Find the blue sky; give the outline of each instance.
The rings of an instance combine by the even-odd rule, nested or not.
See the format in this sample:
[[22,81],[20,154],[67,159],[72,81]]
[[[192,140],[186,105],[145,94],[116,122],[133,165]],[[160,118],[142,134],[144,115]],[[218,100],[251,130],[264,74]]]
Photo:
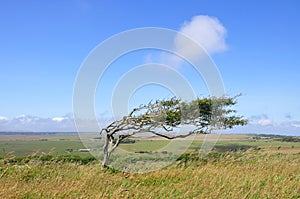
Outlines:
[[[1,92],[0,117],[10,121],[23,114],[45,118],[60,118],[72,112],[72,99],[73,87],[80,65],[92,49],[109,37],[120,32],[135,28],[148,27],[159,27],[180,30],[185,22],[190,22],[194,16],[205,15],[217,18],[226,30],[226,40],[227,49],[221,52],[212,53],[211,57],[218,67],[222,76],[226,90],[229,95],[243,93],[239,100],[238,110],[243,115],[257,123],[257,128],[277,128],[291,127],[294,134],[297,134],[300,124],[300,63],[299,59],[300,51],[300,2],[295,0],[237,1],[217,1],[211,0],[189,1],[112,1],[90,1],[86,0],[66,1],[12,1],[1,2],[0,11],[0,56],[0,88]],[[139,53],[133,53],[117,61],[105,80],[107,84],[116,79],[132,67],[145,62],[145,56],[152,54],[155,60],[159,54],[150,50]],[[156,96],[169,96],[161,88],[144,88],[144,92],[150,93],[148,97],[142,98],[143,92],[134,94],[138,103],[145,101],[154,93],[162,93]],[[98,104],[105,98],[98,93],[96,97],[96,111],[98,115],[109,113],[109,103]],[[188,78],[193,79],[191,72],[187,70],[180,70]],[[122,64],[127,66],[126,70],[119,70]],[[1,130],[9,130],[9,128],[0,125]]]

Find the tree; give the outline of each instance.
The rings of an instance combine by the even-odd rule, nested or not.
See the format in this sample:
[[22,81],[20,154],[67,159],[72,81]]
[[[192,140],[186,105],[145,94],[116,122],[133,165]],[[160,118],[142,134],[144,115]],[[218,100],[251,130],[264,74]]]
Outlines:
[[[237,125],[246,125],[247,121],[241,116],[235,115],[237,111],[231,108],[237,103],[236,99],[238,96],[234,97],[229,97],[215,98],[215,97],[198,99],[188,102],[183,101],[180,99],[174,98],[166,100],[157,100],[133,109],[128,115],[119,120],[117,120],[111,123],[106,127],[102,129],[100,133],[103,137],[105,141],[103,148],[104,156],[102,164],[103,168],[106,165],[110,155],[113,151],[120,143],[124,139],[139,133],[146,132],[168,139],[182,138],[187,137],[193,134],[205,134],[209,133],[213,130],[232,128]],[[187,125],[191,130],[187,132],[172,133],[174,130]]]

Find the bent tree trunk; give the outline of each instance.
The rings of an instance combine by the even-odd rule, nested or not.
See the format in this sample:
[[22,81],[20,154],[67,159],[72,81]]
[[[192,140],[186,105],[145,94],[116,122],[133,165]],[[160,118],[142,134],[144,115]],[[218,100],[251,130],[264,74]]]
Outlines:
[[105,142],[103,147],[104,157],[102,163],[102,167],[103,169],[106,165],[109,157],[108,149],[109,141],[108,135],[106,135],[105,138]]
[[110,155],[119,144],[122,139],[122,137],[119,137],[116,141],[113,136],[108,134],[105,134],[104,136],[105,142],[103,148],[104,157],[102,163],[102,168],[104,168],[106,166],[109,159]]

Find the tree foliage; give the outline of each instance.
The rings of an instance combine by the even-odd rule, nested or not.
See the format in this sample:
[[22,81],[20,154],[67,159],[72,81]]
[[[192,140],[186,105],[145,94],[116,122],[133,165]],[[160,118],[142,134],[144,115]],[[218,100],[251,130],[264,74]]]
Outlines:
[[[104,136],[105,142],[103,149],[104,151],[103,167],[106,163],[110,154],[120,143],[123,140],[138,133],[147,132],[168,139],[183,138],[195,134],[204,134],[209,133],[213,130],[232,128],[238,125],[246,125],[247,121],[241,116],[236,115],[236,110],[232,108],[237,103],[236,99],[238,96],[234,97],[210,98],[199,98],[195,100],[187,102],[177,98],[175,98],[164,100],[157,100],[133,109],[128,115],[119,120],[113,122],[101,130],[101,134]],[[188,127],[189,131],[187,132],[178,132],[174,134],[175,130],[182,127]]]

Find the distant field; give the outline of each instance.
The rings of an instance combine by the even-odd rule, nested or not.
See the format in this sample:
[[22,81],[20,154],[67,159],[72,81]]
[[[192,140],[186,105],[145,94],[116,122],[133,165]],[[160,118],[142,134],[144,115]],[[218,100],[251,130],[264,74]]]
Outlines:
[[[23,135],[0,135],[0,157],[11,156],[9,155],[18,156],[25,156],[35,154],[46,154],[50,153],[56,155],[70,154],[66,150],[72,149],[75,150],[86,148],[76,134],[57,134],[53,135],[31,135],[27,136]],[[296,153],[300,152],[300,142],[293,142],[279,141],[279,139],[275,137],[258,136],[256,140],[254,135],[224,134],[220,136],[219,140],[214,148],[215,151],[229,151],[246,150],[254,147],[259,150],[270,153],[275,153],[279,152],[284,153]],[[129,144],[121,144],[120,149],[133,152],[139,152],[143,151],[145,152],[158,150],[168,145],[171,141],[159,138],[135,138],[135,143]],[[191,144],[187,152],[199,150],[203,142],[204,136],[201,135],[196,137],[194,141]],[[101,143],[92,141],[90,141],[91,145],[97,150],[101,150]],[[73,154],[87,156],[88,153],[71,152]],[[182,143],[182,140],[176,140],[174,142]]]

